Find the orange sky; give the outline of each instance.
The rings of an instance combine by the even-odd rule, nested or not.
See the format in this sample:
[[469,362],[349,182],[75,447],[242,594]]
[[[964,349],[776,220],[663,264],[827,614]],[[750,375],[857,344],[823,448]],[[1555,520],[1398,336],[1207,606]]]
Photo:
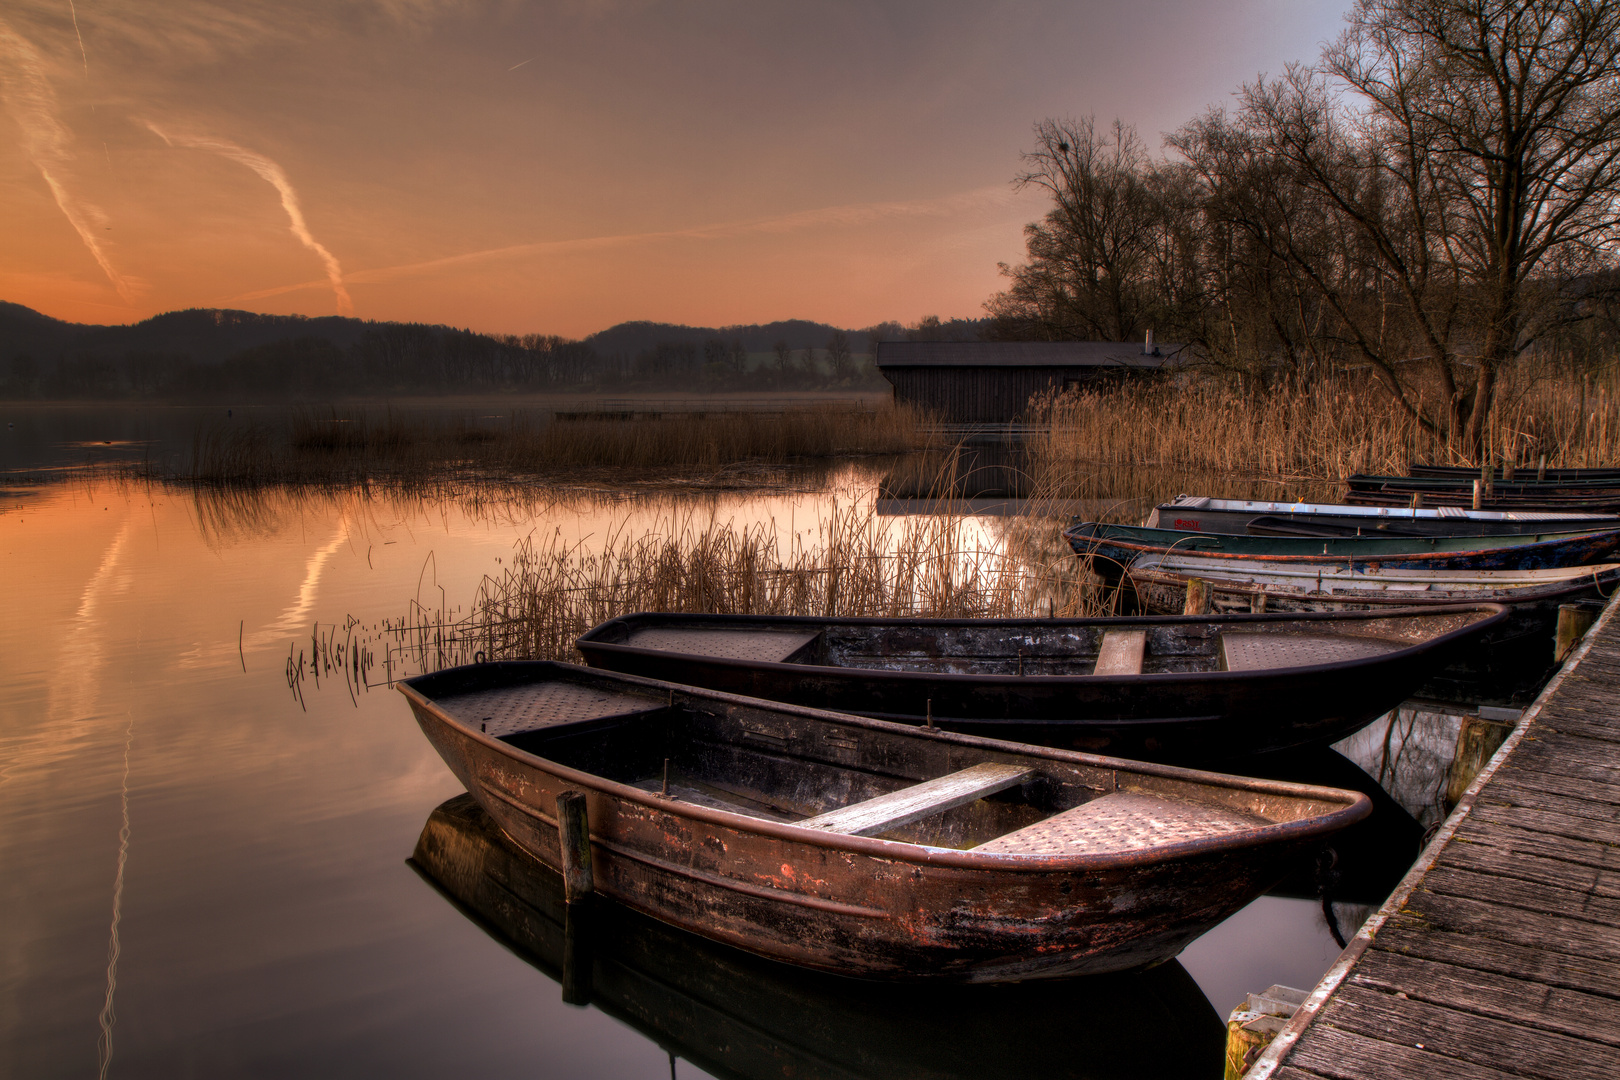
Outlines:
[[930,314],[973,317],[1000,283],[996,263],[1021,258],[1021,226],[1043,212],[1042,200],[1009,187],[1037,119],[1088,114],[1135,123],[1151,143],[1257,74],[1313,57],[1339,27],[1346,0],[971,2],[702,2],[698,0],[363,0],[7,0],[0,13],[0,297],[69,320],[120,324],[177,308],[202,306],[446,323],[490,332],[586,334],[629,318],[712,325],[806,317],[851,327]]

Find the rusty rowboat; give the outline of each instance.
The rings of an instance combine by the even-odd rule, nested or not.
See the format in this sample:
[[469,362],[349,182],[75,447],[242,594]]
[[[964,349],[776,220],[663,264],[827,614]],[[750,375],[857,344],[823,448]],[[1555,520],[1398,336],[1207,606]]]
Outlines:
[[1501,620],[1501,608],[1479,606],[1365,615],[1252,615],[1040,620],[853,618],[642,613],[609,620],[575,643],[591,665],[813,707],[836,709],[904,723],[932,723],[965,733],[1156,761],[1203,764],[1342,739],[1403,701],[1419,683]]
[[562,867],[558,799],[571,791],[584,797],[594,891],[674,926],[781,961],[856,977],[994,982],[1132,969],[1167,959],[1278,881],[1329,834],[1367,815],[1366,796],[1331,788],[1247,779],[1030,747],[789,706],[550,662],[510,662],[456,668],[399,684],[429,740],[481,806],[521,848],[555,870]]

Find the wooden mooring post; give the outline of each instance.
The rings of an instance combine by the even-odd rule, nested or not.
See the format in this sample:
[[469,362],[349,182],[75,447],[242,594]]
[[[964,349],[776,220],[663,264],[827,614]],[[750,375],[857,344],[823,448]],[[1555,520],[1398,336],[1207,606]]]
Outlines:
[[1555,660],[1562,662],[1581,641],[1596,619],[1596,613],[1581,604],[1563,604],[1559,607],[1555,638]]
[[580,791],[568,790],[557,797],[557,819],[565,901],[562,976],[562,998],[565,1003],[582,1006],[589,1004],[592,991],[593,961],[590,946],[590,899],[594,892],[594,884],[586,797]]

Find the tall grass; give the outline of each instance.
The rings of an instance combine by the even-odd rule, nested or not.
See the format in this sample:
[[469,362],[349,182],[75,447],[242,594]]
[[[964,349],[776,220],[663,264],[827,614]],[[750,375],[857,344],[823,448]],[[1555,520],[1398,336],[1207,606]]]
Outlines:
[[[1213,486],[1266,478],[1282,483],[1337,481],[1353,473],[1404,474],[1413,463],[1473,464],[1460,437],[1429,430],[1396,404],[1384,388],[1361,375],[1341,376],[1309,388],[1263,391],[1235,379],[1141,384],[1067,394],[1039,403],[1040,428],[1027,445],[1042,482],[1061,486],[1064,476],[1085,477],[1097,465],[1129,465],[1206,474]],[[1550,367],[1525,364],[1509,372],[1486,427],[1485,452],[1491,459],[1533,463],[1544,453],[1550,466],[1595,466],[1620,462],[1620,394],[1607,378],[1595,381],[1567,376]]]
[[1106,613],[1106,601],[1048,522],[1028,531],[1018,522],[994,538],[960,515],[881,519],[868,503],[835,503],[810,540],[795,534],[784,542],[773,521],[745,523],[671,514],[655,529],[635,536],[613,531],[598,546],[523,539],[500,574],[485,577],[469,602],[453,605],[447,596],[436,606],[412,602],[402,616],[366,629],[350,619],[340,626],[315,629],[308,648],[288,657],[288,681],[298,691],[303,677],[345,672],[354,685],[365,685],[380,664],[388,681],[482,658],[581,660],[573,644],[577,636],[606,619],[636,611],[844,616],[999,617]]

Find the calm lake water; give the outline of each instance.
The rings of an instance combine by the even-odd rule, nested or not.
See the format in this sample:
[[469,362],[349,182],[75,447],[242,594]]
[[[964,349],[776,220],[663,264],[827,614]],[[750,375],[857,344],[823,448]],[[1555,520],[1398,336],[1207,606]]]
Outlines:
[[312,624],[400,617],[413,597],[462,605],[526,535],[587,538],[677,512],[811,530],[833,494],[722,495],[629,504],[605,500],[479,508],[366,495],[202,501],[181,490],[82,480],[0,494],[0,541],[10,613],[0,624],[0,1074],[8,1077],[461,1076],[573,1077],[951,1075],[1218,1076],[1221,1019],[1247,992],[1278,983],[1309,988],[1338,954],[1316,901],[1263,897],[1154,973],[1057,985],[920,992],[796,974],[631,918],[613,924],[626,952],[595,1005],[566,1005],[553,978],[480,926],[489,914],[457,908],[406,864],[433,808],[461,792],[394,691],[329,683],[300,703],[287,688],[288,655],[309,643]]

